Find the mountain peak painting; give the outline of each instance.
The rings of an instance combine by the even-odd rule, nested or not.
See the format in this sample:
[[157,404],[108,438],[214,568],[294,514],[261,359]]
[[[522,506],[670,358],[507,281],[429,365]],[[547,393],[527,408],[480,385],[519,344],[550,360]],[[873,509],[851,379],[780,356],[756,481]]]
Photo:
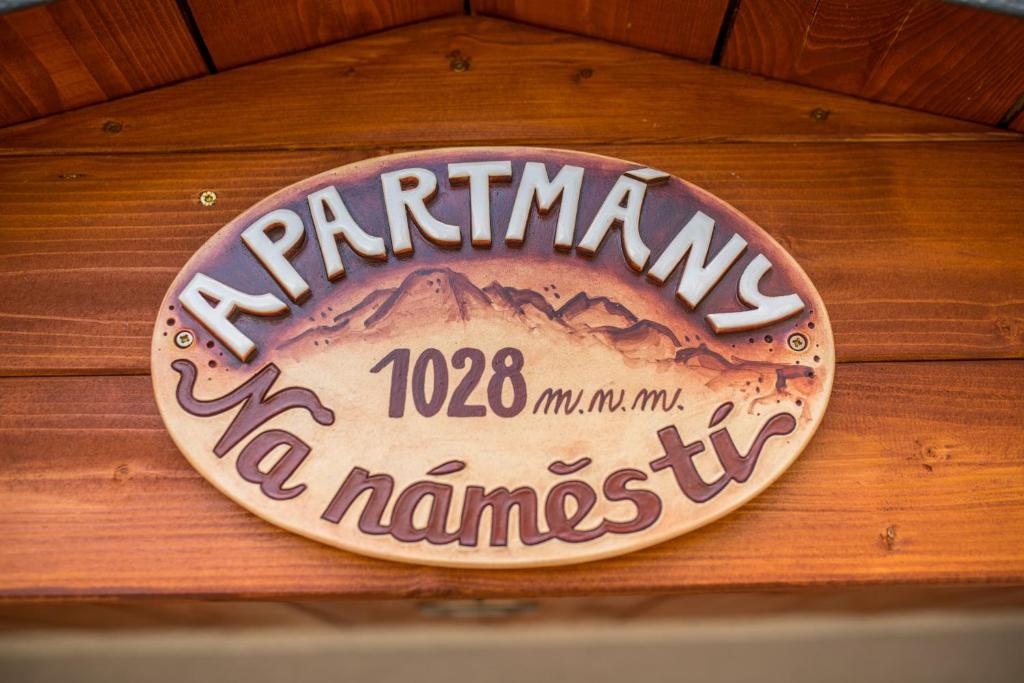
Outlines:
[[677,365],[710,373],[742,372],[782,378],[781,390],[787,384],[786,380],[814,376],[811,366],[748,359],[711,350],[698,333],[684,336],[687,344],[666,324],[638,317],[626,307],[610,297],[579,292],[566,299],[553,284],[539,286],[540,290],[504,286],[495,280],[479,288],[463,273],[446,267],[418,269],[407,275],[397,286],[374,290],[353,306],[335,314],[324,323],[313,322],[311,326],[281,343],[281,349],[310,351],[310,347],[330,347],[359,339],[368,340],[401,333],[410,324],[420,330],[440,324],[447,334],[449,324],[473,325],[477,323],[522,328],[539,335],[565,335],[565,343],[585,346],[596,342],[616,351],[626,359],[670,366]]

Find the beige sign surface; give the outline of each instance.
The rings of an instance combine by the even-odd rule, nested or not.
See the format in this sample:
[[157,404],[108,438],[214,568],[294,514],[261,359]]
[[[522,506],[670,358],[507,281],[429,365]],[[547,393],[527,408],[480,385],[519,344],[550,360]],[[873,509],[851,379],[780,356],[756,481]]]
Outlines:
[[171,436],[196,469],[231,499],[274,524],[330,545],[377,557],[434,565],[500,567],[565,564],[607,557],[661,542],[713,521],[753,498],[784,472],[811,439],[826,409],[834,373],[833,337],[824,305],[807,276],[779,244],[737,210],[691,184],[641,164],[570,151],[527,148],[463,148],[424,151],[372,159],[322,173],[272,195],[227,224],[182,268],[160,307],[152,344],[152,376],[158,406]]

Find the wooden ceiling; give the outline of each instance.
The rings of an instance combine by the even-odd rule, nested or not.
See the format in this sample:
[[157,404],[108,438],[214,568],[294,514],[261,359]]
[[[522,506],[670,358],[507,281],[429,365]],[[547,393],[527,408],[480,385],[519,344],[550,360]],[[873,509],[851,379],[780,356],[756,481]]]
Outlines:
[[229,3],[207,0],[60,0],[0,16],[0,127],[392,27],[442,16],[475,12],[584,35],[873,100],[1016,130],[1024,130],[1024,49],[1024,19],[931,0],[866,0],[854,4],[832,0],[473,0],[246,0]]

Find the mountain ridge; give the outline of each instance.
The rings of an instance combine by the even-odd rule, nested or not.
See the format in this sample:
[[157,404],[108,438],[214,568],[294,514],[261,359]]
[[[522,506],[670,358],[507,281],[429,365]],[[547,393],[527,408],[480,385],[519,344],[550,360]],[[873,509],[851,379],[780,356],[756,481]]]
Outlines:
[[679,364],[718,372],[741,369],[758,372],[775,371],[777,388],[783,388],[787,379],[814,375],[807,366],[740,359],[731,360],[702,343],[685,348],[676,333],[668,326],[656,321],[639,318],[625,306],[605,296],[590,296],[581,290],[556,309],[541,292],[502,285],[495,280],[481,289],[464,274],[447,267],[417,269],[411,273],[396,287],[374,290],[352,307],[334,316],[332,324],[312,327],[283,342],[278,348],[288,347],[314,335],[330,336],[339,332],[371,333],[394,317],[421,317],[432,308],[429,314],[444,315],[446,320],[467,322],[476,318],[497,315],[508,321],[508,315],[532,329],[546,324],[575,337],[593,336],[628,358],[651,362]]

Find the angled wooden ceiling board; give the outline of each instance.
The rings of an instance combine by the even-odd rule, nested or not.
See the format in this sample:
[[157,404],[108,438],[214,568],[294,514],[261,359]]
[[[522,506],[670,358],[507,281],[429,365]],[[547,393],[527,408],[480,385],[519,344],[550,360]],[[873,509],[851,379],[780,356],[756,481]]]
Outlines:
[[[1016,139],[1014,135],[993,128],[877,104],[582,37],[485,17],[455,17],[433,20],[225,72],[126,100],[0,130],[0,153],[111,152],[343,148],[488,144],[495,142],[553,146],[591,142],[673,142],[952,139]],[[458,63],[467,59],[471,68],[459,71]]]
[[1024,19],[935,0],[870,0],[853,4],[836,0],[742,0],[723,53],[722,66],[913,108],[994,125],[1000,122],[1024,90]]
[[706,62],[712,58],[721,27],[729,4],[729,0],[699,0],[684,2],[676,0],[561,0],[473,0],[472,7],[476,12],[581,34]]
[[999,122],[1024,90],[1024,19],[933,0],[872,0],[854,5],[834,0],[744,0],[739,7],[723,56],[724,66],[935,113],[992,124]]
[[[1017,226],[1024,211],[1024,142],[944,142],[921,144],[572,145],[578,148],[648,164],[692,181],[738,207],[780,240],[805,268],[829,304],[839,361],[962,358],[1024,358],[1024,281],[1018,273],[1024,258],[1024,238]],[[147,373],[153,315],[173,275],[216,230],[262,197],[310,175],[386,150],[224,153],[215,154],[10,157],[0,167],[0,212],[8,223],[0,239],[0,374]],[[204,189],[218,192],[215,206],[202,207],[197,198]],[[955,295],[948,288],[944,274],[956,273]],[[128,290],[132,297],[110,296]],[[104,288],[92,286],[102,276]]]
[[1024,110],[1015,116],[1011,121],[1009,125],[1009,129],[1015,131],[1024,132]]
[[113,2],[98,0],[60,0],[52,3],[0,15],[0,126],[40,117],[194,77],[207,73],[206,67],[174,0],[120,0]]
[[504,597],[724,589],[739,590],[884,584],[1021,585],[1024,573],[1024,444],[1019,437],[1024,394],[1005,389],[1024,383],[1024,363],[1013,361],[839,364],[829,413],[813,443],[781,479],[748,505],[710,526],[651,548],[609,560],[566,567],[509,571],[460,570],[395,563],[358,556],[310,541],[263,522],[217,492],[183,459],[157,415],[149,377],[0,379],[0,426],[5,438],[5,467],[0,470],[0,530],[5,542],[0,558],[0,596],[10,598],[110,596],[293,597],[310,595],[409,598]]
[[214,63],[218,69],[225,69],[342,40],[396,26],[448,14],[462,14],[464,7],[463,0],[245,0],[229,2],[218,0],[187,0]]

